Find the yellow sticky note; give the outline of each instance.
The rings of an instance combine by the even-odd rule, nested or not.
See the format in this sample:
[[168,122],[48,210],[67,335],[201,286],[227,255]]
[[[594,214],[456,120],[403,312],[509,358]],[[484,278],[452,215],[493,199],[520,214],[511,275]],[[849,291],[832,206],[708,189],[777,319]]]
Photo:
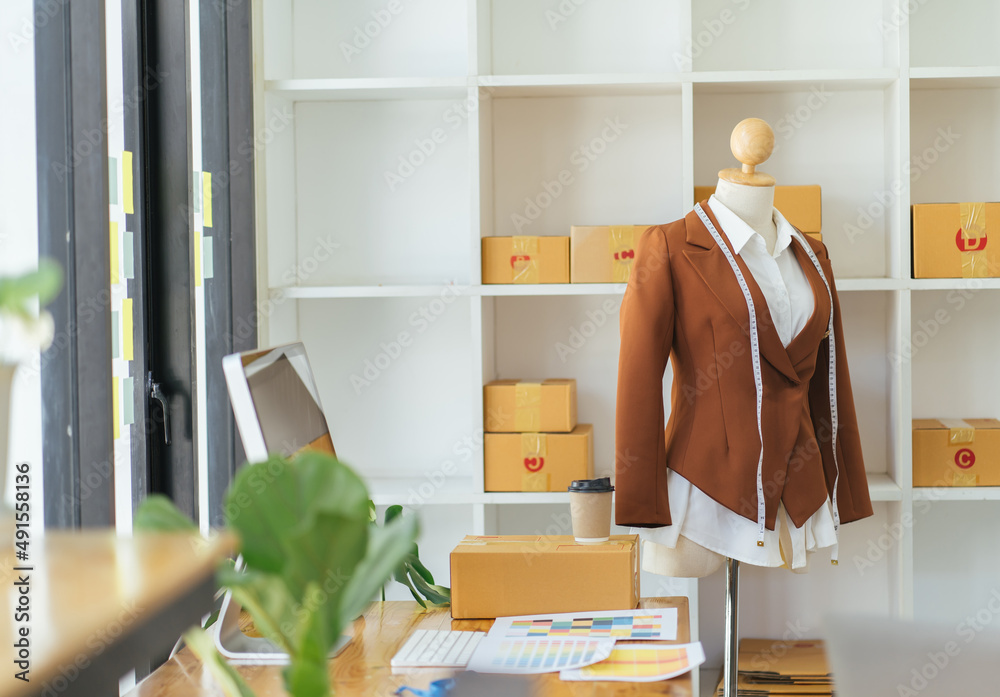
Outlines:
[[112,377],[113,419],[113,439],[116,440],[120,438],[120,427],[119,423],[120,409],[120,378],[116,377]]
[[134,214],[133,199],[133,160],[131,151],[123,151],[121,160],[122,166],[123,207],[126,214]]
[[211,182],[212,176],[210,172],[203,172],[203,227],[207,228],[212,226],[212,184]]
[[202,286],[202,261],[201,257],[202,239],[202,233],[197,230],[194,248],[194,276],[195,286]]
[[113,285],[119,283],[119,262],[118,227],[117,222],[112,221],[110,224],[110,283]]
[[123,352],[123,358],[130,361],[134,359],[133,348],[133,318],[132,314],[133,308],[133,300],[125,297],[122,301],[122,330]]

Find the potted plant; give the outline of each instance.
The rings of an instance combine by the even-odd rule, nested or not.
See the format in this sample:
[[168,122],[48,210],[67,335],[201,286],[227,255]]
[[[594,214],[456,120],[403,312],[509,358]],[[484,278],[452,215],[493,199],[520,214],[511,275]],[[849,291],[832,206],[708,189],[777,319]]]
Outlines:
[[[394,508],[382,527],[375,524],[373,507],[362,479],[333,455],[307,451],[292,458],[272,456],[268,461],[249,465],[239,471],[225,497],[226,527],[237,535],[245,568],[240,572],[228,567],[220,573],[220,583],[232,590],[234,598],[250,613],[259,631],[291,656],[283,675],[286,689],[295,697],[318,697],[330,694],[327,660],[331,648],[345,627],[361,614],[390,577],[400,579],[421,603],[449,601],[449,589],[436,585],[416,554],[417,519]],[[148,498],[135,514],[136,531],[197,530],[164,496]],[[215,652],[213,642],[202,632],[190,632],[184,637],[230,696],[252,695],[233,669]]]

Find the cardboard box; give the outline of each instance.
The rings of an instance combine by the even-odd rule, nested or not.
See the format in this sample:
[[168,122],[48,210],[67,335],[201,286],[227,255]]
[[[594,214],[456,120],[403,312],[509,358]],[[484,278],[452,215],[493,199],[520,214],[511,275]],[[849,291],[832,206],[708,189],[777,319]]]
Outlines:
[[[787,221],[804,233],[819,233],[821,229],[822,216],[821,209],[821,187],[817,185],[796,185],[792,186],[775,186],[774,207],[780,211]],[[699,202],[708,198],[715,192],[715,186],[697,186],[694,195],[695,201]]]
[[491,492],[516,491],[566,491],[572,480],[593,478],[593,427],[589,424],[579,424],[569,433],[485,433],[485,491]]
[[571,226],[571,283],[627,283],[634,258],[634,249],[639,237],[650,225],[623,225],[619,226]]
[[1000,276],[1000,203],[946,203],[942,204],[918,204],[911,206],[913,278],[980,278]]
[[536,283],[568,283],[570,278],[569,259],[569,237],[546,236],[540,237],[519,236],[517,237],[486,237],[482,239],[482,280],[483,284]]
[[495,380],[484,386],[484,431],[489,432],[505,433],[524,432],[571,432],[577,424],[576,380],[572,379],[547,379],[540,382],[532,382],[513,380]]
[[639,601],[638,535],[613,535],[607,543],[592,545],[579,545],[571,535],[559,536],[466,536],[450,555],[452,618],[493,618],[503,616],[550,613],[634,609]]
[[1000,419],[914,419],[912,438],[913,485],[917,487],[960,486],[1000,486]]

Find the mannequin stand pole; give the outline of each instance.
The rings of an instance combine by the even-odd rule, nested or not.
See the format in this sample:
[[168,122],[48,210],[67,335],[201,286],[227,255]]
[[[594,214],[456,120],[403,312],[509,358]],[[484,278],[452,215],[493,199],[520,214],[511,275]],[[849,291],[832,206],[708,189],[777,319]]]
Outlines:
[[726,622],[723,685],[723,697],[737,697],[738,662],[738,603],[739,581],[739,561],[732,559],[727,559],[726,574]]

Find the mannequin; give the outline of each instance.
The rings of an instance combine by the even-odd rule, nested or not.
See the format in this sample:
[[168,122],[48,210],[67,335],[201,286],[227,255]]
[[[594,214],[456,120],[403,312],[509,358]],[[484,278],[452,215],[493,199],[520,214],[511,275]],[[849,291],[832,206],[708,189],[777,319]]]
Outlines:
[[[775,179],[769,174],[755,171],[756,166],[767,160],[773,150],[774,136],[770,126],[762,120],[750,118],[739,123],[731,135],[731,147],[734,154],[743,165],[741,169],[729,168],[720,171],[715,197],[747,224],[764,239],[768,253],[773,254],[777,237],[777,227],[773,215],[773,208]],[[642,565],[645,571],[671,577],[699,578],[713,574],[724,565],[727,557],[703,547],[681,535],[677,540],[676,547],[672,548],[647,540],[642,544]],[[807,568],[793,569],[797,573],[805,573]]]

